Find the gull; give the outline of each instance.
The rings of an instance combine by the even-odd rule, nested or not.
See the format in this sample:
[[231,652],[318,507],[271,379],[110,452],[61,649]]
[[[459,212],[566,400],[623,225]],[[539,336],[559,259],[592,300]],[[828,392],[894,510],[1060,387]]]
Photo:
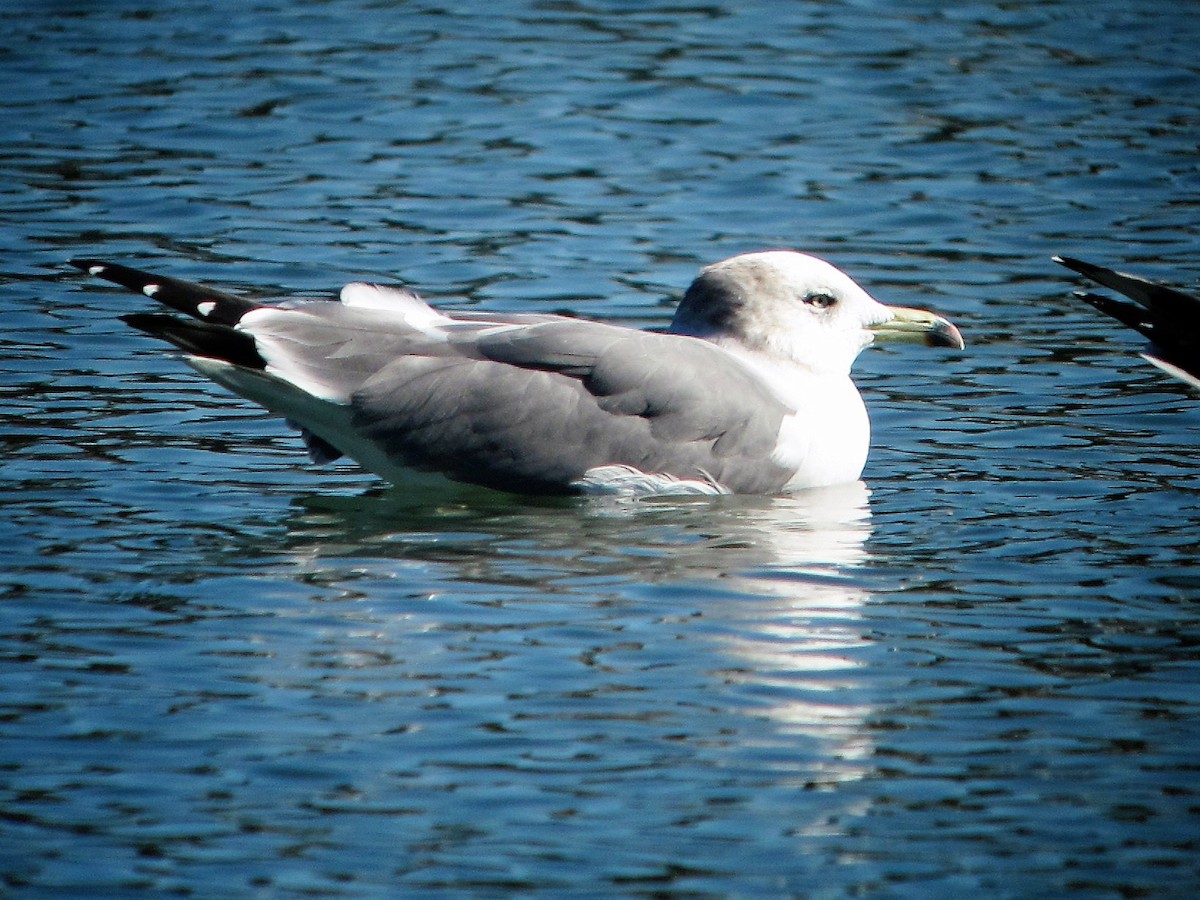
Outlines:
[[76,267],[156,300],[185,317],[157,312],[121,316],[127,324],[182,350],[186,362],[213,381],[283,417],[300,431],[312,459],[321,464],[345,456],[396,485],[431,475],[521,494],[770,494],[857,481],[865,465],[870,439],[869,415],[849,373],[855,358],[871,342],[889,339],[962,349],[962,336],[951,322],[926,310],[884,306],[832,264],[792,250],[773,250],[736,256],[703,268],[684,294],[669,328],[662,333],[555,315],[436,310],[404,287],[348,283],[335,299],[267,304],[192,283],[94,259],[72,260]]
[[1196,388],[1200,388],[1200,298],[1148,280],[1069,257],[1055,256],[1052,260],[1135,301],[1130,302],[1083,291],[1075,292],[1076,296],[1148,338],[1150,342],[1141,356],[1164,371]]

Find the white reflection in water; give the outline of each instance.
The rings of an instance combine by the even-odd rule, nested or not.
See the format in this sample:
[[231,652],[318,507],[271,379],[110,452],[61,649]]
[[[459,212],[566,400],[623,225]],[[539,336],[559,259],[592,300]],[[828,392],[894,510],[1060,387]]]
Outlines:
[[[827,783],[860,777],[872,750],[863,722],[872,711],[862,669],[870,658],[861,615],[869,594],[857,572],[867,560],[871,523],[868,489],[860,483],[775,498],[693,498],[624,504],[601,501],[541,504],[474,496],[467,501],[410,505],[411,497],[310,498],[289,524],[293,564],[301,581],[324,586],[351,603],[358,637],[333,631],[322,655],[352,681],[363,660],[393,659],[405,678],[432,685],[448,682],[475,695],[479,709],[508,722],[588,715],[579,698],[594,696],[602,703],[613,681],[636,687],[628,702],[649,722],[677,720],[692,703],[715,711],[696,733],[733,727],[743,748],[762,742],[775,748],[765,765],[809,782]],[[339,675],[324,671],[326,686]]]
[[839,781],[861,776],[874,747],[862,725],[872,710],[858,672],[866,664],[864,651],[872,643],[863,636],[862,611],[869,595],[853,574],[868,559],[865,544],[871,532],[869,492],[861,482],[784,499],[762,510],[755,525],[770,559],[732,576],[743,596],[722,609],[731,631],[721,642],[724,650],[738,665],[726,677],[768,700],[757,712],[771,719],[778,735],[801,735],[820,740],[821,775],[826,779]]

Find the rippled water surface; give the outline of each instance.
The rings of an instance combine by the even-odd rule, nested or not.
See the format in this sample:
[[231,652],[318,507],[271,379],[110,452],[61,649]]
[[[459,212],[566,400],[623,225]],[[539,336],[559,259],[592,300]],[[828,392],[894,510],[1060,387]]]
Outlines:
[[[0,10],[0,276],[4,566],[0,597],[0,893],[15,896],[412,896],[1195,897],[1200,890],[1199,396],[1137,358],[1138,341],[1070,297],[1076,282],[1048,258],[1065,252],[1194,288],[1200,285],[1200,19],[1187,3],[582,2],[197,4],[18,1]],[[619,503],[523,500],[465,488],[426,496],[387,490],[349,466],[315,469],[285,427],[200,379],[115,318],[148,302],[80,278],[64,260],[95,255],[269,296],[313,296],[356,278],[404,281],[434,300],[521,311],[556,310],[657,327],[698,266],[745,250],[789,245],[830,258],[887,302],[937,308],[963,327],[968,351],[868,350],[857,367],[876,433],[864,485],[788,498]]]

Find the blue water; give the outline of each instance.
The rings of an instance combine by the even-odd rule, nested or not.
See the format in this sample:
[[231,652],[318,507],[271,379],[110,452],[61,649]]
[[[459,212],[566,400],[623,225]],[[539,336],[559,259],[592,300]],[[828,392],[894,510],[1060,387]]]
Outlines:
[[[192,4],[18,2],[0,9],[0,313],[0,480],[0,893],[15,897],[174,894],[188,896],[1193,897],[1200,893],[1200,481],[1196,455],[1200,397],[1137,358],[1138,340],[1069,296],[1077,283],[1048,257],[1066,254],[1200,287],[1200,20],[1188,3],[583,2]],[[937,308],[963,328],[968,350],[870,349],[857,366],[876,432],[864,484],[810,495],[622,504],[512,498],[468,488],[423,496],[390,491],[348,465],[314,469],[283,425],[212,386],[115,319],[147,302],[80,277],[64,260],[94,255],[272,297],[318,296],[353,278],[403,281],[433,300],[503,310],[562,310],[640,326],[662,325],[697,267],[738,252],[780,245],[824,255],[889,303]]]

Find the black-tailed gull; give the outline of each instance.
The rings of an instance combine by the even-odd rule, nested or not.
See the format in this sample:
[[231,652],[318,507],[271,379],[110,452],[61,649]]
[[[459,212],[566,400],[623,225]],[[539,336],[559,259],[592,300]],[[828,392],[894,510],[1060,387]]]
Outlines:
[[684,295],[667,334],[553,315],[437,311],[403,288],[354,282],[341,289],[340,301],[321,300],[268,305],[194,284],[92,259],[72,261],[79,268],[144,294],[189,317],[137,313],[122,320],[185,351],[187,362],[214,381],[284,417],[301,431],[314,461],[328,461],[345,454],[389,481],[403,483],[416,470],[518,493],[769,493],[855,481],[863,471],[869,444],[869,418],[849,371],[859,352],[874,340],[893,339],[962,348],[962,337],[949,321],[926,311],[884,306],[831,264],[800,253],[779,250],[739,255],[703,269]]
[[1076,296],[1148,338],[1151,343],[1141,355],[1159,368],[1195,387],[1200,389],[1200,299],[1169,287],[1142,278],[1071,258],[1056,256],[1052,260],[1135,301],[1132,303],[1088,292],[1076,292]]

